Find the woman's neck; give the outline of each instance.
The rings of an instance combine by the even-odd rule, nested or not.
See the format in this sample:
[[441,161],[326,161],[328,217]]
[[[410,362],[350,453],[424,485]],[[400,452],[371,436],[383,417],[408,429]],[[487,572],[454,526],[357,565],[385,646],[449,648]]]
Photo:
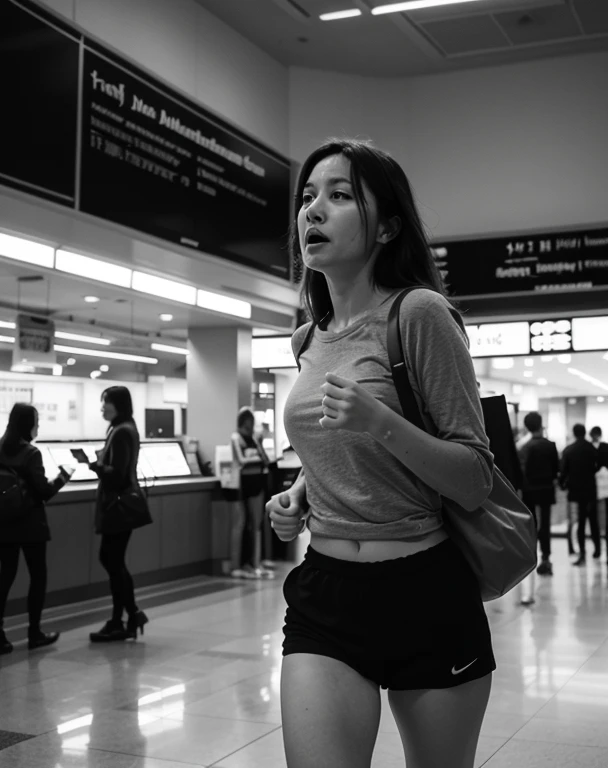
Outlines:
[[364,313],[379,306],[394,292],[390,289],[377,288],[367,283],[346,286],[341,288],[332,284],[328,281],[333,310],[328,326],[334,333],[346,328],[359,318]]

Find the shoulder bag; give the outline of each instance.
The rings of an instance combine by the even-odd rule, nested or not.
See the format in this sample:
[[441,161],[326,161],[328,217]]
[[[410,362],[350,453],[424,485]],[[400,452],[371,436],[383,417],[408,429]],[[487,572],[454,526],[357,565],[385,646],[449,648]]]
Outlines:
[[[488,601],[503,596],[533,571],[537,563],[537,534],[535,517],[522,501],[513,487],[498,467],[494,466],[492,491],[480,507],[473,511],[467,511],[451,499],[442,497],[442,517],[447,532],[466,558],[479,583],[482,599]],[[388,321],[387,343],[390,367],[404,417],[422,430],[427,431],[408,378],[399,325],[399,311],[401,303],[408,293],[416,288],[409,288],[398,295],[391,308]]]

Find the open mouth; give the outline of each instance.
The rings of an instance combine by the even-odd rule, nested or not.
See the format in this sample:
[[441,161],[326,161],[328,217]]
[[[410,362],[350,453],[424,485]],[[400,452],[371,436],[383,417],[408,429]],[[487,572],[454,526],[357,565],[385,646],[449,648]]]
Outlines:
[[312,231],[306,235],[306,245],[311,245],[320,244],[324,243],[329,242],[329,238],[317,231]]

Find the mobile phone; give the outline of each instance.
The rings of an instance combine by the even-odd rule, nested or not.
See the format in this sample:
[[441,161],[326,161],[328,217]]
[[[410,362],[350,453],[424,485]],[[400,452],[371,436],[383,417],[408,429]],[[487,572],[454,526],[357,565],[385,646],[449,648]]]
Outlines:
[[90,461],[85,451],[81,448],[70,448],[70,451],[78,463],[85,463],[89,465]]

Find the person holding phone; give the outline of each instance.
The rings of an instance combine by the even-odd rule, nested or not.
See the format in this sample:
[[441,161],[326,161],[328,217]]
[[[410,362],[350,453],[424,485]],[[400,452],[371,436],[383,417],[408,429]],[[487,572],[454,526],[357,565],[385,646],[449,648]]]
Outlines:
[[13,645],[7,639],[3,626],[5,609],[9,593],[17,574],[20,553],[23,551],[30,577],[27,605],[29,619],[28,646],[30,650],[53,644],[59,639],[59,632],[42,632],[41,627],[41,618],[46,596],[47,575],[46,548],[51,536],[46,514],[45,505],[69,480],[74,470],[73,466],[61,466],[59,475],[52,481],[47,480],[40,450],[31,443],[37,438],[39,421],[37,409],[29,404],[17,403],[12,408],[5,433],[0,440],[0,470],[13,474],[21,489],[23,506],[16,518],[5,522],[0,517],[0,654],[7,654],[13,650]]
[[[133,406],[130,392],[125,386],[111,386],[102,393],[102,416],[109,424],[104,448],[97,452],[97,460],[89,464],[89,468],[99,476],[95,522],[96,532],[101,535],[99,558],[102,565],[108,573],[113,606],[112,616],[99,631],[90,634],[90,642],[113,642],[136,638],[138,631],[142,634],[149,617],[136,606],[133,579],[126,566],[126,553],[133,529],[152,522],[145,500],[139,488],[137,477],[137,466],[140,442],[139,435],[133,416]],[[135,500],[140,505],[134,511],[127,508],[123,497]],[[122,619],[125,609],[128,616],[126,627]]]

